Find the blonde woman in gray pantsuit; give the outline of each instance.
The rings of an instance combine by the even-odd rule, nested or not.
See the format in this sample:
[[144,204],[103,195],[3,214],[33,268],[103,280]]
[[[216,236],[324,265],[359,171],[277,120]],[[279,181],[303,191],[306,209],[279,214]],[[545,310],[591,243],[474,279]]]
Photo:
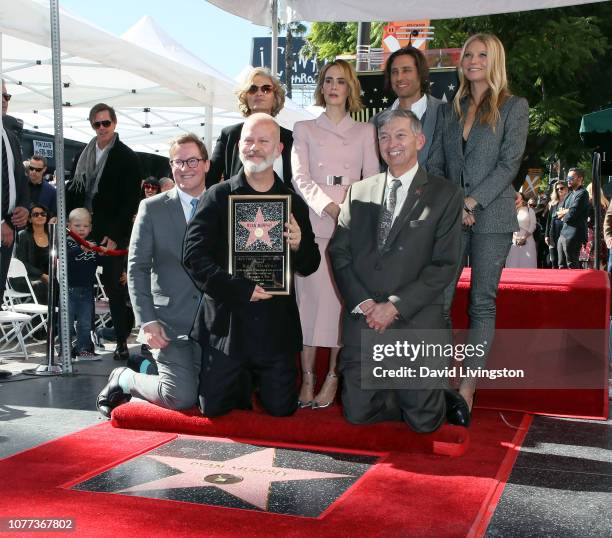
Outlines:
[[[518,172],[525,147],[528,130],[528,105],[525,99],[511,95],[508,89],[503,45],[495,35],[477,34],[469,38],[463,46],[458,70],[460,85],[453,102],[441,107],[427,167],[429,173],[443,176],[464,188],[463,235],[465,262],[472,267],[469,306],[470,330],[468,342],[472,344],[485,344],[485,356],[478,361],[464,363],[464,367],[483,368],[494,337],[496,312],[496,296],[502,270],[511,245],[513,232],[518,230],[515,206],[515,193],[512,183]],[[475,379],[463,378],[459,390],[471,409],[475,390]],[[449,313],[455,288],[456,280],[446,292],[445,307]]]

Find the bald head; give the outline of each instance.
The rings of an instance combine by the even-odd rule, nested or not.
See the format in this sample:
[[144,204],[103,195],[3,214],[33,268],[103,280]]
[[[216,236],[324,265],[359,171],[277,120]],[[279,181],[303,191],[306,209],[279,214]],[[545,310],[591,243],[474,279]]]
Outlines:
[[280,127],[273,117],[265,113],[256,113],[249,116],[244,123],[241,135],[241,141],[246,131],[250,131],[256,128],[260,130],[263,129],[270,129],[274,134],[274,138],[277,143],[280,142]]
[[262,172],[272,167],[275,159],[281,154],[282,148],[280,141],[280,128],[276,121],[270,115],[263,113],[256,113],[249,116],[245,121],[242,129],[239,147],[240,147],[240,157],[247,175]]

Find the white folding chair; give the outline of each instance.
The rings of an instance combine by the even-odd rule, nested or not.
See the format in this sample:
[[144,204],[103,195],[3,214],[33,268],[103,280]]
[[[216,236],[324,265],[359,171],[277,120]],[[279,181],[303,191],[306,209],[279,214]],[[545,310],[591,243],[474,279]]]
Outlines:
[[96,272],[95,300],[95,328],[106,326],[107,322],[111,319],[109,300],[101,280],[102,267],[98,265]]
[[[26,314],[9,311],[0,311],[0,325],[2,328],[2,336],[0,339],[0,343],[8,346],[13,340],[17,339],[17,345],[0,353],[0,356],[5,357],[14,355],[14,351],[18,345],[19,346],[24,357],[27,361],[28,357],[27,349],[22,332],[24,324],[31,322],[32,316]],[[8,324],[11,329],[7,331],[3,328]]]
[[8,273],[8,278],[23,278],[27,284],[29,292],[29,299],[25,302],[13,304],[8,307],[9,311],[25,314],[32,317],[26,324],[27,333],[24,336],[24,340],[30,337],[41,328],[47,329],[47,319],[48,307],[38,302],[24,264],[18,259],[14,257],[11,260]]

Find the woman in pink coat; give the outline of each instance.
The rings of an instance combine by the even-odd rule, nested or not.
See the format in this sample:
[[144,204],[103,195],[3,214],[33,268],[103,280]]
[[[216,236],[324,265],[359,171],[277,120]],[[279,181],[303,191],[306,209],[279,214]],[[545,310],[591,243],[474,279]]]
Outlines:
[[[376,133],[373,125],[354,121],[349,114],[361,110],[361,88],[355,72],[351,65],[342,60],[336,60],[322,68],[315,93],[315,104],[326,109],[316,120],[303,121],[294,124],[292,157],[293,185],[309,206],[311,223],[320,249],[322,261],[317,272],[306,278],[296,277],[296,291],[304,339],[304,349],[301,356],[302,370],[302,385],[299,397],[300,407],[326,408],[333,402],[337,388],[336,363],[341,344],[339,339],[340,329],[341,303],[333,280],[327,252],[328,243],[334,231],[341,204],[351,183],[378,173],[379,165],[376,148]],[[319,393],[314,397],[315,379],[314,370],[316,347],[330,347],[331,351],[328,373]]]

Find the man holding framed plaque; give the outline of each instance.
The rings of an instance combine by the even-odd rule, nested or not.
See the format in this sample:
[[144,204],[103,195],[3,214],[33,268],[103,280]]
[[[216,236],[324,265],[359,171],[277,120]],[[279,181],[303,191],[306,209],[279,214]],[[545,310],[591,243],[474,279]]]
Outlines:
[[307,207],[301,198],[285,186],[273,171],[273,163],[282,150],[278,124],[267,114],[259,113],[249,116],[243,127],[239,147],[243,171],[208,190],[187,230],[185,239],[183,262],[192,279],[204,293],[192,331],[191,336],[202,344],[204,351],[202,371],[200,377],[200,408],[205,416],[220,416],[234,409],[250,409],[253,386],[257,385],[263,408],[273,416],[288,416],[297,409],[296,368],[296,353],[302,349],[302,335],[291,275],[296,271],[305,276],[315,272],[321,259],[309,221]]

